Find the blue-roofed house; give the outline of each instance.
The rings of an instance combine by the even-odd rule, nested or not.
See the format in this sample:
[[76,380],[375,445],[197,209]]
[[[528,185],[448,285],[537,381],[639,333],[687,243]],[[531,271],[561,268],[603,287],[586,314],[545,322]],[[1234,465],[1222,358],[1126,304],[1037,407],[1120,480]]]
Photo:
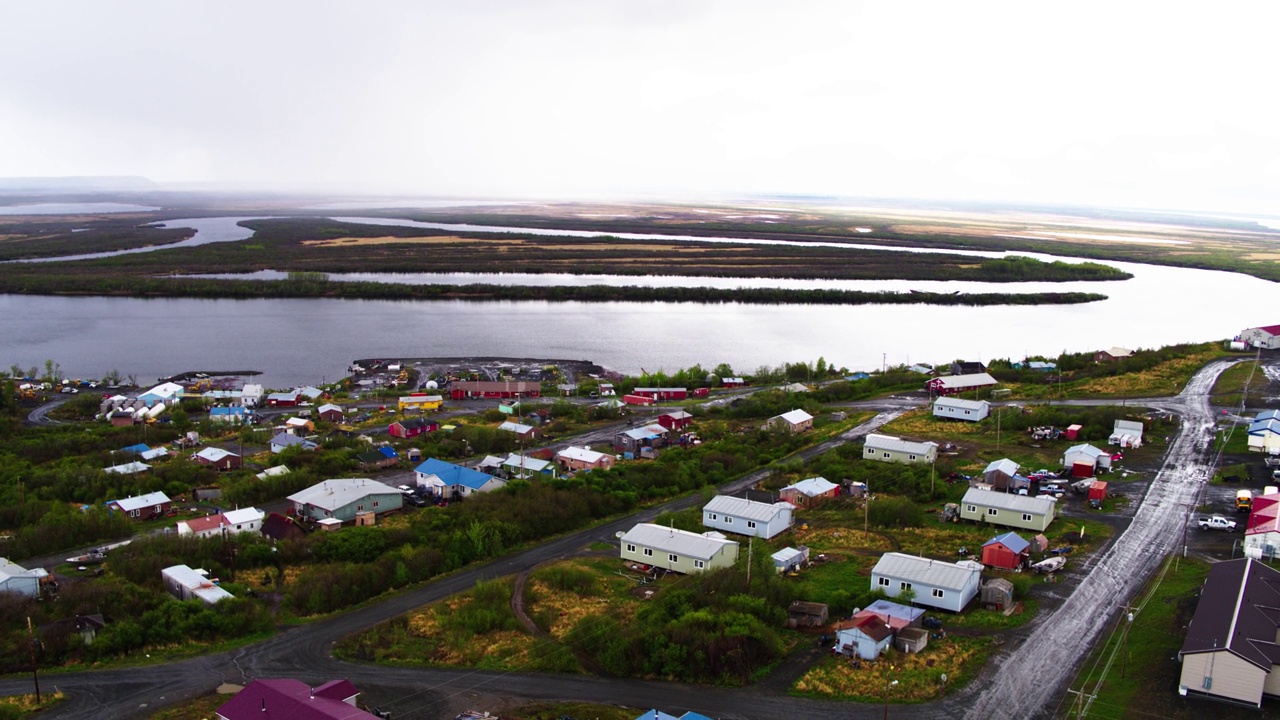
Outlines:
[[850,382],[868,379],[870,376],[868,373],[859,371],[845,377],[845,380]]
[[1006,569],[1015,569],[1029,563],[1030,555],[1030,543],[1012,531],[996,536],[984,543],[982,550],[982,561],[984,565]]
[[1250,424],[1247,433],[1247,445],[1249,450],[1265,452],[1272,454],[1280,453],[1280,413],[1274,410],[1270,410],[1259,414]]
[[506,481],[483,472],[434,458],[430,458],[415,468],[417,484],[433,494],[445,498],[454,498],[465,497],[475,493],[490,492],[505,487]]
[[119,451],[125,454],[140,454],[149,451],[150,447],[146,444],[138,443],[140,444],[131,445],[123,448]]

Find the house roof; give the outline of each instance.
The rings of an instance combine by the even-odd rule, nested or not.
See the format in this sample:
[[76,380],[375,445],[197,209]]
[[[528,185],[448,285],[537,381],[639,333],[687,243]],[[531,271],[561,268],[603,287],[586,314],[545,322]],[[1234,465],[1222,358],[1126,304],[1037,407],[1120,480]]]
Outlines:
[[440,479],[446,487],[463,486],[476,490],[480,489],[495,478],[491,475],[475,470],[434,458],[429,458],[414,469],[418,473],[429,475],[434,475]]
[[980,576],[982,564],[969,561],[954,563],[894,552],[884,554],[873,569],[873,575],[881,575],[945,589],[962,590],[972,577]]
[[520,423],[510,421],[506,421],[501,424],[498,429],[517,433],[523,435],[535,429],[532,426]]
[[871,433],[866,436],[864,446],[879,450],[884,450],[909,453],[910,454],[927,454],[931,448],[936,448],[937,444],[933,442],[912,442],[893,436]]
[[810,497],[815,497],[826,494],[839,486],[821,477],[816,477],[803,480],[785,488],[783,490],[791,489]]
[[709,560],[727,545],[738,545],[734,541],[648,523],[642,523],[636,525],[622,536],[621,540],[662,551],[704,560]]
[[1025,551],[1030,547],[1030,543],[1012,531],[996,536],[984,543],[983,548],[989,545],[998,544],[1003,545],[1015,554],[1020,554]]
[[299,394],[297,391],[291,391],[289,392],[281,392],[271,393],[266,396],[267,400],[295,402],[298,400]]
[[190,533],[200,533],[221,528],[226,522],[225,517],[220,513],[206,516],[188,519],[177,523],[180,525],[185,525]]
[[965,374],[936,377],[932,382],[945,389],[965,388],[997,384],[996,379],[986,372]]
[[1106,350],[1102,351],[1114,358],[1119,358],[1131,356],[1134,352],[1133,350],[1116,346],[1114,346]]
[[983,472],[983,475],[994,472],[1001,472],[1011,477],[1015,476],[1020,468],[1019,464],[1007,458],[994,461],[987,465]]
[[1246,527],[1246,535],[1263,534],[1273,532],[1280,532],[1280,494],[1271,494],[1255,497],[1253,501]]
[[879,599],[860,611],[872,613],[885,617],[891,626],[896,626],[900,622],[905,625],[913,622],[925,614],[924,609],[903,605],[889,600]]
[[935,402],[935,406],[954,407],[954,408],[972,410],[981,410],[985,408],[989,408],[990,404],[986,401],[972,400],[955,397],[939,397]]
[[104,472],[128,475],[143,472],[150,469],[151,466],[141,462],[135,461],[104,468]]
[[149,449],[139,453],[139,457],[143,460],[153,460],[159,457],[167,456],[169,453],[166,447],[161,446],[155,448]]
[[1280,325],[1273,325],[1269,326],[1265,326],[1256,328],[1252,328],[1261,331],[1271,335],[1280,335]]
[[802,383],[795,382],[781,387],[780,389],[786,392],[810,392],[810,388]]
[[223,512],[223,515],[229,524],[234,525],[260,521],[264,519],[264,513],[262,510],[252,507]]
[[241,406],[229,406],[225,407],[212,407],[209,412],[210,417],[236,416],[248,414],[248,408]]
[[1036,515],[1046,515],[1052,513],[1056,505],[1054,501],[1048,498],[1027,496],[976,488],[970,488],[963,497],[961,504],[972,504],[980,506]]
[[116,504],[122,510],[127,512],[165,503],[171,502],[170,498],[163,492],[158,491],[138,496],[133,496],[118,500],[110,501]]
[[342,407],[331,403],[327,403],[318,407],[317,413],[321,414],[332,411],[336,411],[340,413],[345,413]]
[[775,416],[792,425],[800,424],[814,419],[812,415],[800,409],[797,409]]
[[1117,433],[1123,433],[1141,437],[1145,426],[1142,422],[1128,420],[1118,419],[1114,421],[1113,431]]
[[256,475],[260,479],[264,479],[267,477],[272,477],[285,475],[290,472],[289,467],[282,465],[267,468]]
[[1280,625],[1280,572],[1250,558],[1217,562],[1211,565],[1197,607],[1187,631],[1180,655],[1226,649],[1247,661],[1270,672],[1273,664],[1280,663],[1280,645],[1275,644],[1277,629]]
[[202,459],[212,463],[216,463],[227,457],[240,457],[234,453],[217,447],[207,447],[193,455],[193,457]]
[[432,428],[437,426],[437,422],[422,418],[408,418],[399,420],[391,425],[398,425],[405,429]]
[[575,447],[571,446],[557,453],[557,457],[589,463],[594,463],[605,457],[605,454],[584,448]]
[[677,410],[665,413],[661,417],[667,417],[675,420],[692,419],[694,415],[682,410]]
[[1108,454],[1108,453],[1096,447],[1089,444],[1080,444],[1069,448],[1064,452],[1064,456],[1076,453],[1084,453],[1095,459]]
[[517,453],[511,453],[502,463],[502,465],[513,469],[521,469],[531,472],[539,473],[545,470],[552,463],[548,461],[521,455]]
[[141,394],[141,396],[153,396],[161,398],[171,398],[184,392],[185,389],[180,385],[171,382],[167,382],[156,386]]
[[379,482],[364,478],[341,478],[327,480],[312,486],[290,496],[287,499],[300,505],[308,505],[331,511],[339,509],[369,496],[376,495],[402,497],[398,491]]
[[150,446],[141,443],[121,448],[121,452],[126,453],[137,454],[149,450]]
[[235,596],[214,584],[204,575],[186,565],[176,565],[162,569],[162,575],[178,583],[189,590],[191,594],[205,602],[212,604]]
[[711,499],[703,508],[703,512],[715,512],[761,522],[770,522],[784,511],[789,510],[791,506],[785,503],[768,504],[731,496],[720,495]]
[[1280,434],[1280,419],[1272,418],[1257,420],[1252,421],[1247,432],[1250,435],[1260,435],[1268,433],[1276,434]]
[[640,428],[630,429],[622,432],[621,434],[634,439],[640,440],[665,435],[669,430],[661,425],[651,424]]
[[1274,409],[1260,412],[1255,416],[1254,421],[1258,421],[1272,419],[1280,419],[1280,410],[1275,410]]
[[294,678],[253,680],[238,694],[218,708],[217,714],[232,720],[363,720],[377,717],[343,701],[358,695],[358,690],[347,680],[332,681],[314,688]]
[[789,613],[798,613],[810,615],[820,615],[828,610],[828,604],[796,600],[791,603],[788,609]]
[[42,578],[47,576],[48,572],[42,568],[28,569],[14,563],[5,558],[0,557],[0,584],[11,578],[31,577]]
[[772,554],[771,557],[776,563],[786,563],[798,557],[804,557],[804,551],[793,547],[786,547]]
[[840,622],[836,626],[837,632],[853,630],[857,630],[876,642],[882,641],[893,635],[893,629],[889,624],[874,614],[867,614],[860,617],[856,616],[851,619]]
[[314,442],[302,437],[283,432],[278,434],[271,439],[270,444],[274,446],[287,447],[296,446],[315,446]]
[[312,425],[311,421],[304,418],[296,417],[292,417],[285,420],[285,425],[291,427],[308,427]]

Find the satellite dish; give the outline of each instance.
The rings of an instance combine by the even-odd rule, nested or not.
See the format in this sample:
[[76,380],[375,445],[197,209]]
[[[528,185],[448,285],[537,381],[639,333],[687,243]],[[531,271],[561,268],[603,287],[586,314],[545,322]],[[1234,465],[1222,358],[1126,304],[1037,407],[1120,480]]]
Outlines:
[[617,531],[615,534],[615,538],[620,539],[622,538],[625,533],[622,531]]

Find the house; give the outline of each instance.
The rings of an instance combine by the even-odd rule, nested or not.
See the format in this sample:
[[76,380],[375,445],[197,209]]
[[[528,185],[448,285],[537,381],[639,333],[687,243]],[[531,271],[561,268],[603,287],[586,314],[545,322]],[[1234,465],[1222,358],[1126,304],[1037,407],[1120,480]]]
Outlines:
[[787,393],[806,393],[811,392],[811,388],[804,384],[796,382],[779,387],[780,390]]
[[299,417],[290,417],[285,420],[284,427],[285,431],[297,435],[304,436],[315,431],[314,423],[305,418]]
[[779,493],[779,498],[799,508],[810,507],[819,503],[826,499],[838,496],[840,487],[822,477],[815,477],[806,479],[781,489]]
[[812,429],[814,417],[803,410],[796,409],[771,418],[765,423],[765,429],[784,429],[790,432],[795,433],[806,431]]
[[264,386],[257,384],[245,384],[241,392],[241,404],[245,407],[255,407],[261,404],[265,393]]
[[955,563],[919,557],[897,552],[884,554],[871,573],[871,590],[883,590],[889,597],[896,597],[909,590],[913,595],[913,603],[956,612],[962,611],[978,593],[982,567],[981,563],[966,560]]
[[1113,431],[1108,440],[1108,444],[1118,445],[1122,448],[1138,448],[1142,446],[1144,424],[1140,422],[1118,419],[1114,421]]
[[246,532],[257,532],[261,530],[265,515],[263,511],[253,507],[225,511],[222,515],[226,522],[223,528],[224,535],[233,535]]
[[617,433],[614,438],[614,450],[633,457],[646,448],[660,449],[666,445],[666,438],[667,428],[656,424],[651,424],[643,427],[630,429]]
[[1280,494],[1273,493],[1258,496],[1254,498],[1245,530],[1244,555],[1258,559],[1274,559],[1280,552]]
[[192,535],[198,538],[216,537],[221,535],[225,519],[221,513],[216,513],[200,517],[178,521],[176,525],[177,533],[181,536]]
[[537,439],[539,435],[538,429],[532,426],[517,422],[507,421],[500,424],[497,429],[514,433],[523,441],[528,441]]
[[220,448],[209,446],[190,456],[192,460],[200,464],[222,471],[237,469],[242,466],[242,458],[237,454]]
[[185,392],[183,386],[171,382],[167,382],[156,386],[138,396],[137,399],[140,403],[149,408],[159,403],[170,405],[174,404],[179,396]]
[[1211,565],[1178,657],[1181,667],[1178,694],[1206,696],[1261,707],[1263,695],[1280,696],[1280,673],[1276,672],[1280,659],[1280,649],[1276,642],[1280,625],[1280,572],[1250,557],[1218,562]]
[[591,470],[607,470],[613,467],[615,460],[614,455],[598,452],[585,448],[571,446],[555,454],[555,459],[566,471]]
[[1134,350],[1120,347],[1112,347],[1108,349],[1096,351],[1094,355],[1094,363],[1110,362],[1130,357],[1134,354]]
[[1237,339],[1252,348],[1271,349],[1280,348],[1280,325],[1272,325],[1247,329],[1240,333]]
[[991,578],[983,582],[981,590],[981,603],[984,608],[993,609],[1002,611],[1012,606],[1014,589],[1012,582],[1004,578]]
[[1104,470],[1109,470],[1111,466],[1111,454],[1089,444],[1080,444],[1067,449],[1064,453],[1062,463],[1063,467],[1069,469],[1073,477],[1092,477]]
[[925,610],[884,599],[880,599],[863,609],[854,611],[852,617],[856,619],[861,616],[873,615],[889,626],[896,633],[908,628],[921,626]]
[[362,453],[356,455],[356,460],[361,470],[379,469],[383,469],[395,467],[399,461],[399,457],[395,455],[388,455],[378,450],[373,450]]
[[990,403],[986,401],[978,401],[944,396],[938,398],[933,404],[933,415],[940,418],[955,419],[977,422],[987,417],[990,413]]
[[798,548],[786,547],[772,554],[771,558],[776,572],[787,573],[795,571],[803,567],[808,563],[809,551],[807,547]]
[[738,560],[739,544],[714,531],[700,534],[647,523],[639,523],[620,538],[622,560],[686,574],[700,573],[706,570],[732,566]]
[[1247,436],[1247,446],[1250,451],[1265,452],[1272,455],[1280,454],[1280,419],[1268,416],[1265,412],[1254,419],[1248,427]]
[[161,570],[162,581],[166,590],[172,595],[180,600],[188,600],[197,599],[208,605],[212,605],[223,600],[233,597],[230,593],[219,587],[207,577],[207,572],[200,570],[194,570],[186,565],[175,565]]
[[265,401],[268,406],[275,407],[290,407],[297,406],[300,401],[300,394],[296,391],[272,393],[265,396]]
[[330,403],[326,403],[318,408],[317,413],[317,417],[324,422],[335,423],[341,423],[345,421],[345,412],[340,406]]
[[555,478],[557,466],[552,462],[517,453],[511,453],[501,464],[502,469],[508,477],[517,478],[526,478],[538,475],[543,475]]
[[890,626],[874,616],[864,616],[864,617],[842,621],[835,626],[836,634],[836,649],[843,654],[866,660],[876,660],[882,651],[891,644],[894,634]]
[[86,615],[76,615],[73,621],[75,629],[81,636],[82,640],[85,645],[91,645],[96,638],[97,631],[104,629],[106,624],[106,620],[103,615],[95,613]]
[[1030,560],[1030,543],[1013,532],[1006,532],[987,541],[982,547],[982,563],[988,566],[1011,570],[1026,566]]
[[398,420],[390,424],[388,432],[392,437],[407,438],[412,438],[426,433],[433,432],[439,429],[439,422],[417,417]]
[[991,375],[985,372],[980,373],[944,376],[933,378],[926,382],[925,389],[934,395],[945,396],[993,387],[999,383]]
[[157,491],[143,495],[127,497],[123,499],[109,501],[105,503],[107,507],[121,512],[133,519],[145,520],[162,516],[170,510],[172,502],[165,493]]
[[222,720],[374,720],[379,717],[361,710],[355,705],[359,691],[347,680],[335,680],[313,687],[294,678],[254,679],[232,698],[217,709],[216,718]]
[[691,423],[694,417],[691,414],[682,410],[677,410],[659,415],[655,422],[670,431],[679,431]]
[[703,526],[711,528],[740,534],[769,539],[791,528],[793,504],[782,502],[768,504],[731,496],[719,495],[710,500],[703,508]]
[[398,407],[400,412],[411,410],[422,412],[438,410],[442,406],[444,398],[437,394],[413,393],[407,396],[403,396],[398,399]]
[[908,371],[920,374],[932,375],[935,371],[934,368],[927,364],[913,364],[907,368]]
[[802,601],[792,601],[788,609],[788,626],[813,627],[825,625],[828,621],[829,609],[828,604]]
[[436,459],[430,458],[415,468],[416,483],[438,497],[451,498],[465,497],[475,493],[491,492],[506,486],[506,481],[476,470]]
[[950,364],[949,372],[953,376],[968,375],[986,373],[988,369],[981,361],[955,361]]
[[960,504],[960,517],[964,519],[1004,526],[1043,532],[1054,519],[1056,512],[1056,502],[1051,498],[1026,496],[976,488],[971,488],[964,495]]
[[866,436],[864,443],[863,459],[887,462],[897,462],[909,464],[931,464],[936,460],[938,445],[933,442],[910,442],[894,436],[871,433]]
[[324,391],[314,386],[305,386],[297,389],[297,392],[299,396],[299,402],[314,400],[321,398],[325,395]]
[[242,424],[251,421],[252,415],[251,409],[243,406],[229,406],[225,407],[212,407],[209,411],[209,421],[217,423]]
[[113,474],[130,475],[141,473],[150,470],[151,466],[145,463],[135,461],[127,463],[120,464],[104,468],[104,472]]
[[725,377],[720,379],[721,387],[728,388],[746,387],[747,383],[745,379],[741,377]]
[[261,532],[265,537],[278,541],[301,539],[306,533],[304,529],[291,518],[276,512],[272,512],[262,521]]
[[668,387],[664,388],[656,387],[649,387],[641,388],[637,387],[632,392],[633,395],[648,397],[656,401],[673,400],[682,400],[688,398],[688,393],[687,388],[680,388]]
[[35,597],[39,595],[41,581],[48,576],[48,572],[42,568],[38,568],[29,570],[0,556],[0,593],[11,593],[28,597]]
[[994,489],[1006,491],[1011,491],[1029,487],[1030,479],[1018,474],[1020,467],[1016,462],[1006,458],[989,463],[983,471],[983,483]]
[[324,481],[287,497],[292,502],[296,517],[317,521],[330,518],[344,522],[353,521],[359,513],[370,512],[381,514],[400,509],[404,498],[399,491],[382,483],[362,478],[342,478]]
[[451,398],[457,400],[476,398],[505,399],[527,397],[539,397],[541,392],[541,384],[537,382],[517,381],[468,381],[458,380],[450,383],[449,388]]
[[277,454],[291,447],[297,447],[307,451],[313,451],[318,448],[317,443],[308,439],[288,433],[282,432],[273,437],[269,442],[271,452]]

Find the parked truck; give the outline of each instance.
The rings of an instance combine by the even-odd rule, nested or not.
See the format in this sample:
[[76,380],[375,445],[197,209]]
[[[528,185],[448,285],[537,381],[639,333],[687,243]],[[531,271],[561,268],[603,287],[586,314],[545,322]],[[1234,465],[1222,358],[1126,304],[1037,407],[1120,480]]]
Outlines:
[[1236,522],[1220,515],[1215,515],[1207,517],[1199,517],[1198,524],[1201,529],[1208,529],[1234,531],[1237,526]]
[[1252,509],[1253,495],[1252,490],[1242,489],[1237,492],[1236,497],[1235,506],[1237,512],[1248,512]]

